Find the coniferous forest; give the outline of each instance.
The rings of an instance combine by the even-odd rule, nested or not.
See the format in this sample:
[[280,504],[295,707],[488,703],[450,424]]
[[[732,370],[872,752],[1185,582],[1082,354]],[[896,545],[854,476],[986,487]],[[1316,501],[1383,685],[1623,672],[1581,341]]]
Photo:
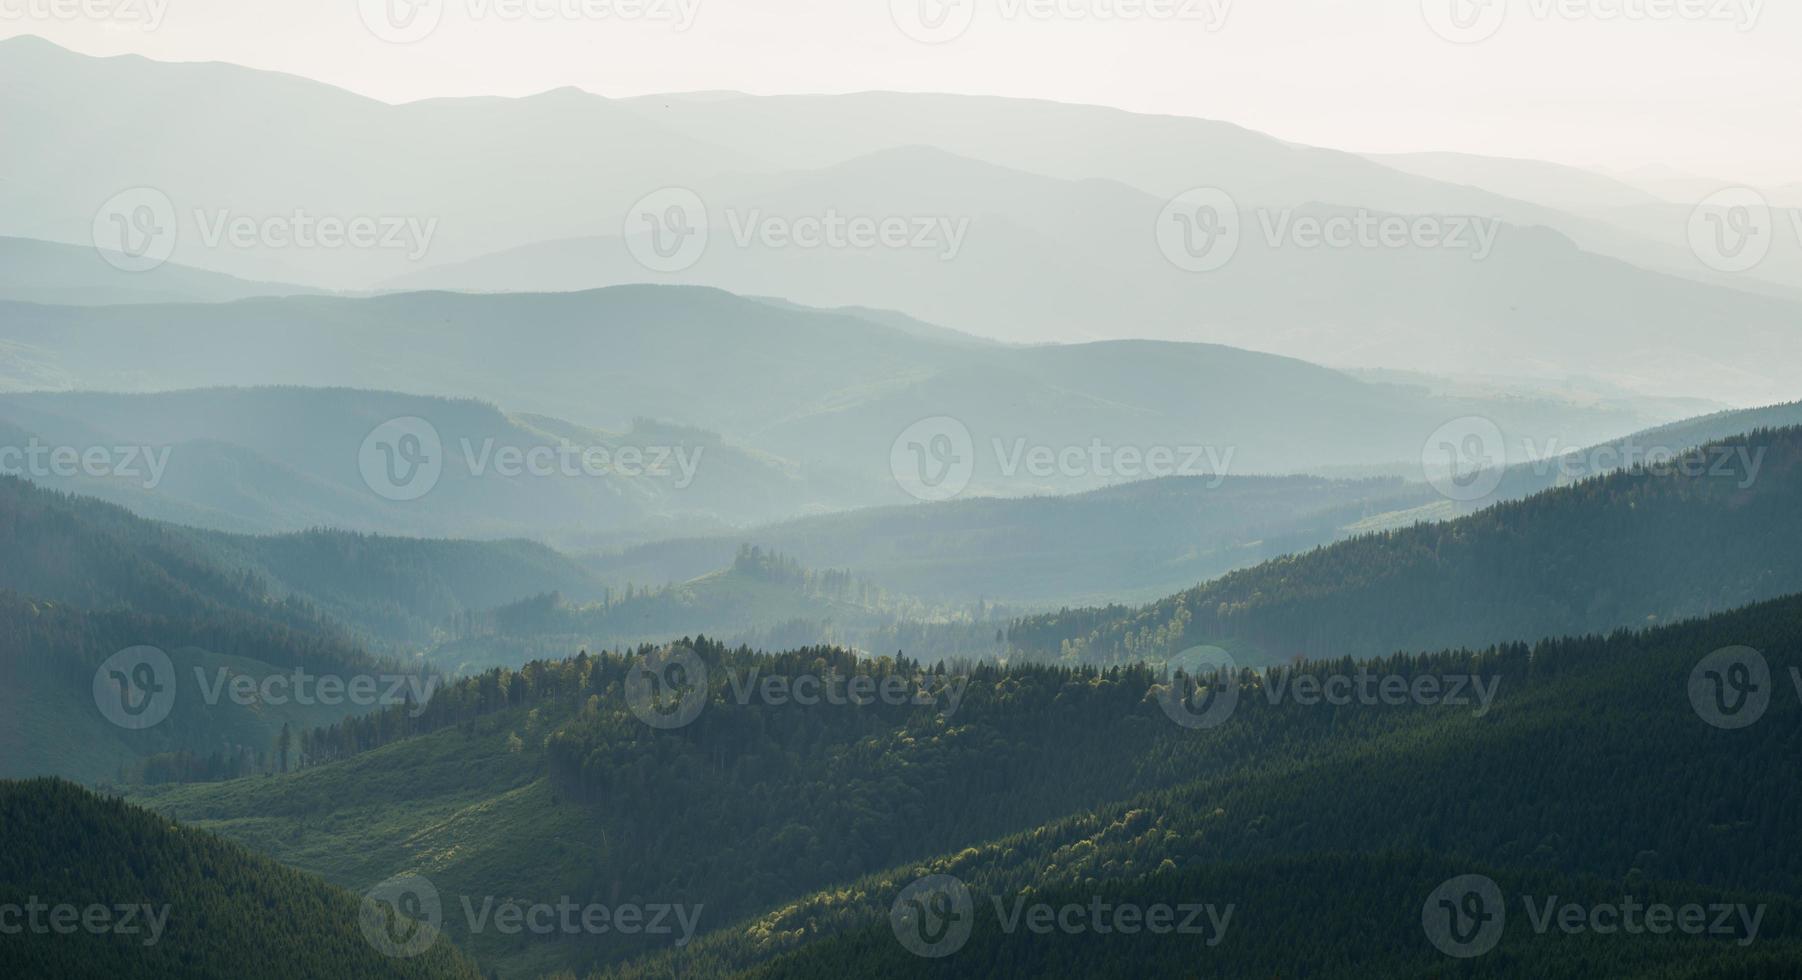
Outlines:
[[1802,155],[1795,128],[1802,8],[1783,4],[1284,0],[899,0],[870,4],[722,4],[704,0],[267,0],[251,10],[155,0],[0,0],[0,978],[703,980],[1218,978],[1222,980],[1789,980],[1802,969]]

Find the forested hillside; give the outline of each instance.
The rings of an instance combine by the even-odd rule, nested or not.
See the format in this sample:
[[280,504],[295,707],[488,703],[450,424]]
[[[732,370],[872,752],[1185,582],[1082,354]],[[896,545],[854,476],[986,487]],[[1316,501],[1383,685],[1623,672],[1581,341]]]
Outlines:
[[622,589],[604,588],[600,600],[586,602],[560,593],[545,593],[469,616],[460,635],[430,651],[433,661],[460,674],[500,665],[517,666],[535,659],[564,656],[571,649],[623,649],[704,633],[730,645],[745,644],[769,651],[828,644],[874,653],[902,652],[921,661],[992,658],[1002,653],[1001,630],[1018,611],[987,602],[928,602],[893,592],[843,570],[807,568],[791,557],[753,545],[740,545],[727,566],[689,580],[656,587],[628,584]]
[[[429,562],[394,558],[393,549],[430,556],[431,546],[326,535],[294,539],[293,545],[340,543],[329,570],[282,554],[282,539],[230,539],[141,519],[116,506],[42,490],[12,476],[0,481],[0,624],[0,776],[59,775],[89,782],[219,778],[283,767],[280,735],[335,721],[362,705],[302,700],[279,679],[281,699],[232,697],[224,680],[243,677],[260,692],[268,678],[410,676],[420,692],[434,671],[416,658],[369,652],[366,635],[322,611],[363,613],[367,618],[345,617],[359,624],[393,623],[401,629],[418,622],[440,580],[429,574]],[[168,662],[151,683],[168,698],[168,714],[142,727],[121,727],[99,710],[102,666],[118,653],[154,647]],[[276,584],[271,567],[289,575],[311,570],[322,585],[323,601]],[[241,560],[251,547],[270,547],[270,561]],[[464,548],[502,553],[498,546],[471,545]],[[391,587],[411,590],[397,600]]]
[[[1031,892],[1029,902],[1056,910],[1078,907],[1083,927],[1097,901],[1104,910],[1211,903],[1218,916],[1230,905],[1233,916],[1217,939],[1204,913],[1197,934],[1152,935],[1141,925],[1132,933],[1006,930],[1017,895],[976,894],[972,933],[958,952],[941,959],[922,959],[900,944],[889,921],[866,925],[742,973],[752,980],[907,980],[977,976],[1023,980],[1210,976],[1315,978],[1322,980],[1493,978],[1692,980],[1782,980],[1802,972],[1802,905],[1790,897],[1672,885],[1642,886],[1634,893],[1642,900],[1672,905],[1765,905],[1757,942],[1746,947],[1728,939],[1636,935],[1537,936],[1527,931],[1518,903],[1507,911],[1517,918],[1501,942],[1479,960],[1455,961],[1428,945],[1422,933],[1422,898],[1447,879],[1473,872],[1473,866],[1430,855],[1409,853],[1242,861],[1157,872],[1129,881],[1108,880],[1091,887],[1064,885]],[[1620,886],[1603,878],[1478,868],[1510,895],[1548,896],[1587,908],[1622,902]],[[1186,909],[1169,921],[1187,919]]]
[[[0,783],[0,903],[23,911],[7,918],[8,934],[0,944],[0,973],[10,977],[118,978],[267,977],[296,978],[479,978],[475,965],[444,941],[437,942],[416,958],[386,957],[363,935],[359,897],[212,835],[175,825],[163,817],[54,779]],[[86,928],[95,905],[105,909],[104,929]],[[51,909],[75,908],[78,916],[66,920]],[[79,918],[82,928],[61,929]]]
[[0,476],[0,540],[12,560],[0,567],[0,588],[92,609],[126,607],[178,615],[219,608],[250,612],[317,635],[399,648],[418,647],[458,634],[469,614],[554,590],[581,600],[602,595],[602,589],[580,565],[543,545],[520,541],[485,542],[388,537],[322,529],[286,535],[232,535],[143,519],[118,506],[44,489],[16,477]]
[[[616,971],[624,976],[719,975],[803,950],[770,966],[763,976],[815,976],[869,956],[881,975],[900,975],[904,964],[946,977],[991,964],[1003,975],[1029,975],[1034,964],[1049,964],[1054,975],[1132,976],[1177,962],[1184,950],[1229,975],[1444,977],[1456,964],[1434,953],[1420,927],[1423,899],[1452,874],[1484,873],[1527,893],[1693,903],[1724,890],[1771,909],[1749,951],[1712,936],[1647,948],[1619,939],[1535,935],[1514,905],[1502,950],[1450,972],[1452,976],[1786,976],[1797,967],[1801,920],[1792,897],[1802,885],[1802,848],[1788,826],[1802,799],[1787,762],[1802,750],[1801,599],[1790,598],[1663,629],[1384,661],[1366,668],[1377,675],[1470,675],[1497,679],[1499,695],[1488,709],[1416,704],[1412,708],[1300,703],[1293,673],[1242,677],[1237,713],[1212,730],[1184,731],[1172,749],[1166,787],[892,868],[778,907],[696,944]],[[973,965],[952,956],[937,966],[891,952],[889,909],[903,887],[929,874],[953,874],[978,894],[979,923],[992,897],[1238,902],[1243,926],[1215,951],[1161,949],[1157,942],[1047,940],[1035,934],[976,937]],[[1719,726],[1689,683],[1705,656],[1742,645],[1762,652],[1771,680],[1742,727]],[[1303,671],[1324,677],[1362,669],[1349,662],[1310,664]],[[810,950],[818,938],[844,932],[844,938]]]
[[1381,656],[1392,652],[1657,624],[1802,590],[1802,556],[1789,544],[1802,535],[1802,428],[1760,431],[1711,444],[1668,465],[1619,472],[1485,510],[1451,522],[1418,524],[1267,562],[1145,607],[1073,610],[1022,620],[1008,631],[1017,656],[1106,664],[1161,659],[1193,644],[1210,643],[1230,649],[1244,663],[1281,663],[1295,657]]
[[[328,635],[288,627],[252,613],[222,609],[168,615],[118,607],[92,611],[0,591],[0,778],[53,774],[90,784],[222,779],[286,768],[298,762],[292,742],[297,733],[370,708],[341,692],[332,699],[318,696],[319,679],[371,677],[371,700],[383,704],[410,696],[415,704],[429,697],[438,682],[435,672],[423,663],[380,659]],[[135,665],[123,672],[158,708],[142,725],[106,715],[103,703],[127,697],[113,687],[126,682],[110,664],[113,657],[148,648],[166,659],[166,666],[140,679]]]
[[1640,465],[1663,463],[1694,449],[1764,429],[1779,429],[1802,426],[1802,401],[1755,408],[1724,411],[1659,426],[1589,447],[1551,446],[1556,452],[1545,458],[1508,467],[1495,491],[1470,505],[1475,508],[1495,502],[1517,499],[1548,489]]
[[[1627,888],[1660,881],[1788,893],[1802,886],[1802,858],[1781,816],[1802,806],[1784,762],[1800,749],[1802,706],[1788,682],[1802,625],[1802,598],[1657,630],[1387,659],[1362,668],[1348,659],[1240,677],[1236,713],[1210,731],[1173,724],[1166,678],[1144,668],[979,667],[940,675],[905,661],[860,662],[837,650],[805,650],[773,657],[694,642],[707,697],[689,725],[652,729],[626,698],[634,657],[590,656],[476,677],[445,690],[411,728],[394,712],[309,736],[318,765],[285,777],[156,790],[144,799],[176,818],[211,827],[352,888],[421,868],[449,892],[607,894],[704,905],[706,937],[678,954],[649,952],[642,975],[719,975],[870,920],[914,876],[942,870],[995,889],[1083,888],[1232,861],[1429,848],[1435,856],[1506,869],[1599,877]],[[1762,723],[1742,732],[1710,728],[1686,695],[1689,673],[1710,650],[1744,644],[1766,651],[1777,685]],[[1323,704],[1296,697],[1298,678],[1357,674],[1465,680],[1463,700]],[[469,948],[513,971],[610,962],[648,953],[630,944],[558,940],[518,949],[478,935]],[[808,704],[794,698],[798,678],[897,676],[922,701]],[[1334,888],[1331,875],[1303,886]]]

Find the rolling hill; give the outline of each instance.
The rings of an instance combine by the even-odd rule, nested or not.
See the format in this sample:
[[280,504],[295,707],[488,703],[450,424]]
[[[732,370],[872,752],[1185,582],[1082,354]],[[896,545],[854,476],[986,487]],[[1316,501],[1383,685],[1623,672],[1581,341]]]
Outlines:
[[[818,976],[854,962],[881,975],[951,976],[992,968],[1002,975],[1129,976],[1203,962],[1227,975],[1330,976],[1779,977],[1795,969],[1799,950],[1792,882],[1802,866],[1778,815],[1795,800],[1779,761],[1794,750],[1801,700],[1791,681],[1802,602],[1789,598],[1663,629],[1386,660],[1364,666],[1378,674],[1489,677],[1502,693],[1490,708],[1310,704],[1282,696],[1303,674],[1326,679],[1357,671],[1349,659],[1240,678],[1239,710],[1216,728],[1188,731],[1170,786],[838,884],[675,950],[596,975],[645,978],[673,969],[692,975]],[[1433,949],[1422,927],[1423,903],[1442,882],[1467,873],[1492,875],[1510,895],[1588,896],[1582,902],[1737,902],[1761,906],[1776,920],[1751,944],[1713,936],[1666,942],[1644,935],[1537,932],[1511,896],[1498,949],[1460,963]],[[1236,902],[1241,925],[1217,946],[1189,937],[999,934],[989,901],[1105,902]],[[927,875],[954,875],[975,894],[978,927],[970,945],[934,963],[917,958],[896,941],[889,915],[903,888]],[[1687,682],[1709,651],[1747,649],[1769,652],[1773,679],[1749,726],[1713,727]],[[1333,737],[1291,742],[1273,753],[1265,743],[1317,728]],[[1290,914],[1319,901],[1320,914]]]
[[[176,825],[152,813],[53,779],[0,783],[0,834],[8,843],[0,862],[0,905],[27,911],[9,919],[9,936],[0,946],[0,970],[11,976],[178,978],[199,976],[479,978],[475,964],[440,939],[409,959],[390,956],[364,936],[360,898],[209,834]],[[52,908],[91,909],[101,908],[105,930],[75,929]],[[34,913],[27,910],[37,902],[47,906]]]
[[[47,304],[88,305],[136,304],[160,302],[221,302],[257,296],[306,294],[316,291],[282,284],[250,282],[226,275],[173,265],[140,272],[126,272],[91,247],[0,236],[0,299]],[[1,391],[18,380],[0,378]]]
[[[1378,463],[1417,469],[1427,437],[1449,419],[1482,414],[1514,434],[1582,446],[1669,420],[1618,406],[1579,406],[1551,398],[1436,396],[1417,386],[1365,382],[1303,361],[1206,344],[1141,341],[1034,347],[978,345],[843,313],[807,310],[691,287],[625,286],[585,293],[497,295],[426,293],[366,298],[254,299],[231,304],[85,308],[0,304],[0,329],[43,370],[66,374],[81,389],[131,392],[232,385],[343,386],[472,399],[617,434],[642,417],[702,428],[745,450],[766,453],[798,468],[813,494],[796,500],[777,476],[674,496],[668,507],[749,521],[801,514],[813,503],[909,501],[895,479],[898,437],[921,420],[953,419],[969,433],[969,494],[1066,493],[1154,475],[1281,473]],[[328,411],[340,423],[335,442],[282,440],[286,420],[271,402],[242,421],[207,417],[206,430],[240,446],[278,445],[354,489],[356,448],[375,425],[416,408],[401,395],[339,396],[293,392],[283,396],[304,411]],[[493,408],[464,402],[430,411],[453,415],[438,427],[455,446],[461,429],[505,426]],[[1133,448],[1140,461],[1130,476],[1090,461],[1096,440],[1107,450]],[[133,401],[121,400],[93,426],[130,436]],[[1080,455],[1075,465],[1021,466],[1028,449]],[[487,485],[483,499],[502,515],[514,499]],[[169,410],[223,395],[168,395]],[[1150,451],[1171,452],[1163,473],[1150,472]],[[418,505],[388,510],[429,511],[446,486]]]
[[[366,288],[429,261],[450,261],[513,244],[583,233],[603,216],[620,214],[651,185],[692,182],[718,170],[757,170],[758,162],[646,121],[638,114],[574,90],[552,91],[530,99],[433,99],[397,107],[306,79],[217,63],[158,63],[135,55],[93,59],[25,35],[0,42],[0,119],[12,136],[0,150],[0,206],[6,234],[56,241],[89,241],[93,215],[122,189],[151,187],[168,196],[176,222],[173,261],[251,279],[332,288]],[[414,221],[431,233],[397,248],[294,248],[266,241],[245,250],[207,241],[219,219],[289,219],[299,216]],[[195,118],[209,121],[205,133],[183,124]]]
[[1385,514],[1438,506],[1449,517],[1452,507],[1428,487],[1393,478],[1229,477],[1219,480],[1207,477],[1168,477],[1071,495],[950,501],[817,516],[724,534],[659,541],[580,558],[586,568],[616,589],[628,582],[651,583],[691,578],[725,565],[744,541],[764,545],[815,568],[841,569],[897,592],[942,603],[983,599],[1016,605],[1041,606],[1160,597],[1175,589],[1263,560],[1332,541],[1353,526]]
[[604,589],[601,599],[584,602],[559,593],[544,593],[469,615],[469,627],[428,651],[430,660],[459,676],[498,666],[518,667],[535,660],[564,656],[571,649],[628,649],[704,633],[724,643],[774,651],[832,644],[868,655],[900,651],[923,663],[991,658],[1001,654],[1000,632],[1018,610],[980,599],[929,601],[890,591],[842,570],[813,570],[786,556],[752,545],[740,545],[726,566],[660,586],[653,580]]
[[[0,446],[140,447],[161,469],[140,462],[133,473],[92,474],[42,465],[28,474],[44,485],[107,499],[152,517],[240,533],[293,532],[322,526],[364,532],[470,538],[526,537],[575,545],[629,531],[644,534],[674,526],[705,528],[770,520],[860,499],[829,475],[810,481],[790,464],[729,444],[713,433],[637,418],[618,431],[603,431],[544,416],[505,413],[493,405],[467,400],[345,389],[233,388],[129,395],[76,392],[0,394]],[[417,472],[405,486],[389,479],[383,466],[405,466],[367,453],[414,433],[438,442],[437,469]],[[409,419],[390,436],[371,435],[393,419]],[[535,465],[525,453],[552,452]],[[635,464],[619,453],[628,448],[639,455]]]
[[[744,221],[848,216],[969,222],[955,261],[929,248],[779,248],[716,242],[686,280],[825,306],[881,306],[970,333],[1015,340],[1196,339],[1353,366],[1468,372],[1505,360],[1577,374],[1605,364],[1609,379],[1651,393],[1682,380],[1693,393],[1739,404],[1787,396],[1786,379],[1749,351],[1789,350],[1797,302],[1792,292],[1728,289],[1758,280],[1706,276],[1686,246],[1688,216],[1627,220],[1575,214],[1393,169],[1353,154],[1299,146],[1223,123],[1018,100],[884,93],[842,96],[606,99],[566,88],[523,99],[436,99],[396,107],[292,77],[215,64],[162,64],[135,57],[89,59],[27,36],[0,46],[0,118],[15,136],[0,159],[4,233],[55,241],[85,241],[93,214],[122,188],[152,187],[168,198],[177,228],[174,261],[257,280],[346,288],[573,289],[664,279],[635,264],[620,237],[634,205],[662,188],[692,189],[712,207],[717,239]],[[1361,216],[1447,221],[1477,218],[1498,234],[1494,255],[1467,248],[1319,248],[1287,235],[1273,248],[1263,226]],[[1157,246],[1167,201],[1189,188],[1218,188],[1236,199],[1249,235],[1228,267],[1204,276],[1177,270]],[[407,232],[396,248],[288,248],[207,243],[222,221],[303,216],[400,222]],[[182,137],[175,115],[211,120],[231,137]],[[139,152],[116,159],[95,147],[137,146]],[[1690,342],[1699,323],[1716,344]],[[472,203],[464,188],[494,189]]]
[[1248,663],[1280,663],[1292,658],[1369,657],[1502,637],[1528,638],[1549,630],[1571,634],[1601,632],[1700,615],[1802,590],[1802,570],[1784,548],[1802,461],[1802,429],[1786,428],[1733,437],[1684,454],[1668,465],[1653,464],[1598,477],[1443,523],[1427,523],[1375,533],[1240,571],[1145,607],[1072,610],[1016,622],[1007,635],[1016,655],[1113,663],[1163,657],[1199,642],[1227,647]]
[[[1678,390],[1737,403],[1789,395],[1788,380],[1768,370],[1758,354],[1790,349],[1796,302],[1648,270],[1591,250],[1552,228],[1471,212],[1380,210],[1323,195],[1274,211],[1241,203],[1238,244],[1204,274],[1186,270],[1163,251],[1157,229],[1173,221],[1164,198],[1104,180],[1063,181],[956,157],[935,148],[902,146],[807,173],[718,181],[694,188],[707,208],[687,220],[707,227],[705,250],[690,267],[668,274],[640,266],[620,228],[604,228],[594,237],[536,243],[468,262],[418,271],[390,285],[403,289],[567,291],[642,281],[704,285],[824,306],[874,304],[967,332],[1014,341],[1147,339],[1200,340],[1340,365],[1474,373],[1505,362],[1544,374],[1591,374],[1645,392]],[[947,222],[916,248],[807,248],[763,234],[773,223],[831,216],[906,216]],[[1458,238],[1445,246],[1408,239],[1388,246],[1347,236],[1339,245],[1306,238],[1300,229],[1394,220],[1409,227],[1425,218]],[[1697,322],[1739,340],[1703,347],[1692,342]],[[1247,196],[1232,184],[1217,185],[1236,200]]]
[[[1225,188],[1246,208],[1293,208],[1320,202],[1405,214],[1484,215],[1518,227],[1549,227],[1592,251],[1654,269],[1706,276],[1682,239],[1686,221],[1647,230],[1624,228],[1598,215],[1560,207],[1564,201],[1587,201],[1591,206],[1640,201],[1606,178],[1534,161],[1506,161],[1442,154],[1376,158],[1286,141],[1230,123],[1189,117],[1131,113],[1110,107],[1074,105],[1050,101],[923,93],[868,92],[833,96],[798,95],[706,97],[654,96],[620,100],[650,121],[751,154],[787,171],[815,171],[895,147],[928,146],[983,163],[1067,181],[1109,180],[1164,200],[1196,187]],[[1548,185],[1568,192],[1547,196]]]
[[[660,731],[637,719],[623,691],[633,660],[606,654],[495,672],[451,687],[410,727],[368,720],[308,736],[309,768],[270,779],[150,789],[142,799],[163,813],[222,833],[352,888],[404,871],[427,875],[450,894],[600,894],[704,906],[704,935],[682,947],[562,939],[512,946],[473,934],[467,947],[508,976],[595,962],[607,976],[725,976],[769,962],[775,976],[813,956],[872,955],[885,970],[896,963],[875,947],[898,889],[924,874],[956,874],[981,895],[1132,895],[1170,899],[1169,879],[1218,881],[1244,909],[1246,939],[1221,954],[1258,972],[1327,970],[1379,926],[1379,960],[1412,977],[1444,968],[1419,931],[1421,898],[1452,873],[1491,870],[1499,880],[1567,893],[1693,901],[1725,891],[1771,905],[1772,922],[1758,953],[1794,963],[1796,910],[1771,896],[1794,892],[1802,861],[1780,821],[1799,791],[1784,776],[1802,706],[1788,684],[1802,601],[1792,598],[1657,630],[1389,658],[1361,667],[1380,676],[1476,679],[1494,698],[1324,704],[1299,697],[1300,680],[1357,673],[1349,658],[1235,676],[1237,711],[1207,731],[1171,724],[1167,677],[1143,668],[985,668],[935,679],[905,661],[856,662],[819,648],[766,657],[695,641],[707,696],[692,724]],[[1713,728],[1685,694],[1689,676],[1710,649],[1762,649],[1778,682],[1755,727]],[[938,693],[924,702],[816,705],[769,699],[763,679],[829,675],[900,678]],[[1276,926],[1297,890],[1322,893],[1330,906],[1365,910],[1302,942]],[[1517,931],[1491,970],[1558,956],[1568,946]],[[1713,956],[1714,941],[1651,951],[1609,945],[1595,956]],[[1398,909],[1350,897],[1366,894],[1407,900]],[[1269,885],[1272,861],[1288,887]]]
[[[90,783],[223,777],[280,765],[279,734],[331,723],[407,696],[414,704],[429,699],[438,672],[415,653],[456,634],[468,614],[555,589],[582,596],[592,580],[580,567],[540,545],[409,540],[320,531],[282,537],[229,536],[145,520],[111,504],[45,491],[15,477],[0,477],[0,541],[8,557],[0,575],[0,776],[57,775]],[[107,697],[123,695],[103,687],[114,658],[148,646],[158,651],[147,678],[139,681],[135,658],[121,671],[152,701],[130,696],[163,715],[139,725],[107,715]],[[303,696],[303,676],[376,677],[378,690],[354,698],[349,691]]]
[[583,556],[582,564],[612,588],[690,579],[723,567],[746,541],[767,546],[814,568],[842,569],[896,592],[940,602],[981,598],[1014,605],[1050,607],[1156,599],[1231,571],[1346,538],[1454,517],[1647,462],[1655,462],[1758,429],[1802,426],[1802,402],[1699,416],[1580,449],[1541,444],[1532,448],[1548,455],[1505,468],[1491,491],[1468,501],[1445,499],[1429,485],[1392,478],[1251,477],[1163,478],[1057,497],[963,500],[822,515],[717,535],[684,536]]

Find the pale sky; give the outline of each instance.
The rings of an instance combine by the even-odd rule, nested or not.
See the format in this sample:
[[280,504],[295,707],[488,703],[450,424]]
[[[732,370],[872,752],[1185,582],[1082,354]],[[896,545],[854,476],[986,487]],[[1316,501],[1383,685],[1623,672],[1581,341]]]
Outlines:
[[[299,74],[392,102],[451,95],[523,95],[570,84],[603,95],[726,89],[764,94],[896,90],[1025,96],[1226,120],[1294,141],[1366,152],[1451,150],[1623,170],[1656,164],[1723,179],[1774,185],[1802,181],[1802,3],[1790,0],[636,0],[0,0],[0,37],[32,33],[87,54],[139,53],[162,61],[216,60]],[[381,19],[385,4],[420,4],[433,33],[411,44],[388,43],[366,28],[362,1]],[[941,8],[952,31],[974,3],[967,30],[942,44],[922,44],[899,28]],[[1461,23],[1482,39],[1460,45],[1434,32]],[[82,12],[118,8],[109,21]]]

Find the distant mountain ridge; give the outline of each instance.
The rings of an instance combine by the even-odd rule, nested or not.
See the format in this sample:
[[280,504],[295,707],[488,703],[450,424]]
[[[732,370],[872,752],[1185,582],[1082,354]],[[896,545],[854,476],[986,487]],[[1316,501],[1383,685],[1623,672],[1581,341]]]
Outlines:
[[[1737,404],[1784,398],[1784,379],[1750,351],[1790,352],[1802,277],[1777,278],[1792,288],[1712,272],[1687,247],[1688,215],[1642,203],[1568,211],[1398,170],[1350,153],[1300,146],[1219,122],[1025,100],[887,93],[831,96],[606,99],[566,88],[523,99],[436,99],[394,107],[303,79],[228,66],[80,56],[31,37],[0,43],[0,118],[17,137],[0,150],[0,233],[58,241],[86,240],[96,211],[123,188],[150,188],[167,197],[176,217],[175,261],[255,280],[339,288],[572,289],[673,278],[633,262],[623,237],[632,209],[669,190],[699,193],[722,240],[759,215],[791,222],[826,214],[961,223],[955,262],[942,249],[772,248],[753,226],[746,247],[718,241],[679,279],[824,306],[881,306],[970,334],[1015,341],[1156,337],[1205,340],[1345,365],[1467,371],[1504,359],[1566,372],[1606,365],[1612,380],[1645,392],[1679,390]],[[1314,248],[1290,231],[1269,232],[1363,215],[1498,229],[1495,253],[1473,262],[1470,247]],[[1209,275],[1178,270],[1157,235],[1181,217],[1170,202],[1189,189],[1217,189],[1235,201],[1246,235],[1233,261]],[[404,249],[209,245],[223,221],[296,219],[301,215],[409,223]],[[165,121],[172,110],[256,139],[187,134]],[[140,152],[73,170],[62,159],[101,146],[134,145]],[[93,142],[42,154],[74,132]],[[474,152],[472,131],[506,150]],[[1696,322],[1710,325],[1709,344],[1689,333]]]
[[[1524,639],[1551,631],[1574,635],[1664,623],[1802,591],[1802,565],[1786,546],[1802,486],[1802,427],[1734,436],[1679,455],[1501,504],[1459,519],[1390,529],[1246,569],[1144,607],[1073,610],[1017,621],[1007,635],[1016,656],[1107,663],[1165,659],[1197,643],[1225,647],[1247,664],[1285,663],[1293,659],[1370,658],[1442,645],[1478,644],[1494,638]],[[1701,541],[1733,541],[1733,548],[1699,546]]]
[[35,303],[74,305],[106,305],[166,302],[223,302],[256,296],[309,294],[317,291],[287,284],[252,282],[217,273],[168,264],[143,272],[124,271],[124,257],[114,254],[120,265],[94,247],[0,236],[0,299]]
[[[1614,407],[1591,408],[1547,399],[1436,396],[1412,386],[1367,383],[1305,361],[1216,345],[1147,340],[1030,347],[986,345],[843,313],[758,301],[707,288],[636,285],[580,293],[493,295],[422,293],[360,298],[253,299],[231,304],[72,308],[0,303],[6,337],[30,352],[30,370],[67,376],[74,388],[137,392],[235,384],[400,390],[490,403],[616,434],[641,417],[719,432],[726,442],[776,458],[743,460],[745,470],[777,470],[727,492],[666,501],[674,509],[711,512],[721,520],[766,520],[855,503],[891,503],[911,500],[896,483],[896,441],[923,419],[969,432],[969,494],[1066,493],[1147,476],[1188,475],[1220,465],[1236,474],[1305,472],[1334,466],[1417,465],[1428,436],[1451,418],[1489,416],[1509,432],[1581,446],[1668,420]],[[1181,454],[1186,469],[1110,476],[1086,462],[1075,472],[1009,465],[1022,447],[1085,448],[1095,443]],[[402,396],[370,396],[392,409],[360,408],[335,449],[302,443],[296,450],[333,452],[327,469],[341,473],[355,461],[356,443],[384,419],[413,413]],[[209,422],[216,437],[243,445],[281,445],[281,429],[251,439],[217,435],[229,416]],[[24,395],[5,399],[23,405],[75,396]],[[714,477],[704,460],[697,487]],[[162,395],[170,405],[202,397]],[[0,347],[0,366],[19,355]],[[353,472],[337,482],[359,485]]]
[[[774,294],[818,306],[877,305],[967,332],[1014,342],[1041,340],[1196,339],[1339,365],[1463,373],[1512,362],[1553,373],[1592,372],[1639,391],[1678,391],[1737,403],[1781,398],[1790,388],[1752,352],[1787,351],[1792,344],[1797,298],[1737,290],[1646,269],[1584,248],[1556,229],[1475,213],[1370,210],[1320,197],[1278,210],[1239,204],[1238,237],[1218,254],[1230,257],[1204,274],[1184,270],[1155,232],[1178,219],[1160,198],[1109,180],[1063,181],[956,157],[934,148],[908,147],[880,151],[810,173],[716,181],[701,194],[707,211],[685,219],[707,227],[706,247],[692,263],[668,274],[641,266],[621,229],[603,228],[591,237],[536,243],[457,264],[423,269],[390,283],[394,288],[565,291],[645,281],[711,286],[749,294]],[[765,223],[833,213],[844,215],[912,215],[950,224],[931,234],[932,249],[803,248],[759,234]],[[1448,245],[1310,244],[1303,230],[1384,220],[1436,228]],[[1720,344],[1698,345],[1690,330],[1697,321],[1716,325]]]
[[[482,402],[375,391],[268,387],[203,389],[138,395],[71,392],[0,394],[0,446],[137,447],[160,458],[161,471],[99,476],[42,469],[32,474],[44,484],[111,500],[153,517],[229,531],[267,533],[329,527],[357,531],[467,538],[526,537],[575,545],[629,528],[643,531],[673,523],[704,527],[769,520],[812,507],[847,503],[858,499],[826,479],[808,482],[786,462],[733,446],[712,433],[638,418],[623,432],[602,431],[544,416],[508,413]],[[414,419],[441,446],[439,469],[414,487],[393,487],[363,454],[374,431],[395,419]],[[639,454],[640,464],[616,466],[612,456],[627,448]],[[531,468],[523,454],[539,449],[553,454]]]

